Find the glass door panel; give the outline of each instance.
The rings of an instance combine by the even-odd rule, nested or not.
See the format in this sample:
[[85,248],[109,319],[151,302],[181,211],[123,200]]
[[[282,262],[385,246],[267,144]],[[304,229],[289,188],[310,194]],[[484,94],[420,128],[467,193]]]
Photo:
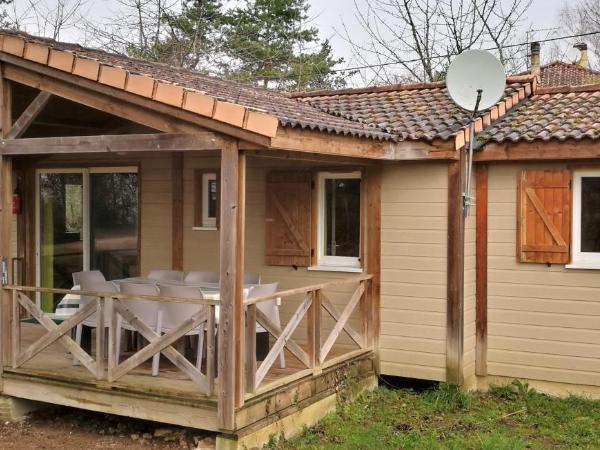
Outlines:
[[107,279],[116,279],[139,275],[138,234],[138,173],[111,172],[90,174],[90,267],[101,271]]
[[[39,277],[42,287],[68,289],[72,288],[72,273],[84,270],[84,180],[83,173],[54,173],[47,172],[39,174],[39,240],[40,256]],[[62,295],[42,294],[41,299],[41,306],[44,311],[53,312]]]

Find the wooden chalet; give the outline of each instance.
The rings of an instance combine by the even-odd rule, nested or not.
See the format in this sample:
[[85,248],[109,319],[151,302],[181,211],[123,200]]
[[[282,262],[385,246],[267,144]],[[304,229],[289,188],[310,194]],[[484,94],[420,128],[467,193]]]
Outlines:
[[[290,436],[334,409],[340,399],[349,399],[377,385],[377,374],[433,380],[484,388],[490,381],[514,378],[599,387],[597,324],[582,332],[556,334],[581,344],[566,360],[547,350],[562,319],[554,306],[598,317],[597,302],[588,291],[580,297],[544,303],[544,287],[534,287],[532,261],[542,271],[559,271],[561,282],[595,286],[597,277],[541,264],[564,264],[571,253],[565,213],[569,197],[560,197],[564,223],[557,229],[517,221],[517,199],[547,181],[549,190],[567,187],[566,159],[597,160],[596,133],[567,132],[561,145],[543,132],[531,139],[527,110],[538,107],[554,125],[557,117],[548,112],[535,75],[509,76],[504,98],[476,121],[482,149],[477,153],[476,208],[463,220],[462,202],[469,117],[451,103],[443,82],[285,95],[204,76],[197,73],[22,34],[4,32],[0,37],[0,108],[1,114],[0,227],[3,285],[0,312],[0,386],[5,407],[15,413],[27,399],[216,431],[218,448],[257,448],[274,435]],[[202,304],[204,310],[161,336],[125,307],[132,297],[119,292],[78,292],[95,300],[63,320],[56,320],[73,291],[72,273],[100,268],[108,279],[143,277],[155,269],[218,272],[218,297],[195,300],[164,296],[143,297],[165,305],[185,302]],[[282,325],[274,323],[257,305],[274,297],[246,296],[244,274],[261,274],[263,284],[278,282]],[[207,327],[206,350],[200,366],[189,363],[183,337],[198,326]],[[120,354],[116,346],[118,316],[148,343]],[[108,333],[92,332],[91,350],[73,338],[72,330],[91,316]],[[525,159],[538,170],[559,164],[562,175],[520,174]],[[261,361],[256,358],[258,328],[270,334],[270,348]],[[570,378],[560,364],[576,364],[585,359],[581,377]],[[519,243],[507,240],[494,256],[495,241],[518,229]],[[150,359],[161,353],[159,376],[150,376]],[[518,271],[524,299],[509,293]],[[494,186],[513,182],[515,187],[499,194]],[[600,97],[586,90],[584,107]],[[505,258],[517,247],[519,262]],[[544,243],[530,236],[540,227]],[[569,353],[568,344],[553,349]],[[488,214],[505,218],[487,221]],[[561,367],[545,371],[543,364]],[[597,131],[596,118],[589,127]]]

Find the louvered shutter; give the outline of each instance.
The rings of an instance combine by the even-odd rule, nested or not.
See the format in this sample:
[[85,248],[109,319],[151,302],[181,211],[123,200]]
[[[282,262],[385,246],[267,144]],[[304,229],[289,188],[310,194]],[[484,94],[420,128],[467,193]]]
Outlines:
[[309,266],[311,262],[311,206],[312,192],[311,188],[312,178],[309,172],[276,171],[269,173],[267,177],[266,196],[266,264],[270,265],[299,266]]
[[571,217],[571,170],[527,170],[522,172],[519,180],[518,197],[517,258],[520,262],[543,263],[568,263],[570,259]]

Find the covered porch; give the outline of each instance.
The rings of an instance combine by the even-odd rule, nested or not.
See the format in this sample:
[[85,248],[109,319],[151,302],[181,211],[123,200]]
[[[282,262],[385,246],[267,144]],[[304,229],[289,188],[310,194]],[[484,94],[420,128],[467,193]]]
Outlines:
[[[4,111],[2,150],[2,254],[5,258],[2,303],[2,391],[5,395],[222,432],[221,441],[251,447],[267,440],[270,434],[290,433],[314,422],[336,405],[339,394],[351,396],[376,384],[376,344],[378,332],[380,165],[375,161],[344,155],[267,148],[226,134],[202,129],[192,133],[160,132],[124,119],[106,113],[60,98],[46,99],[43,91],[4,80],[3,93],[12,97],[16,106]],[[218,273],[218,299],[129,295],[118,292],[81,291],[76,294],[95,299],[68,317],[58,317],[58,305],[64,296],[73,296],[71,276],[74,271],[100,269],[108,280],[131,277],[146,277],[153,269]],[[179,303],[196,304],[199,311],[162,336],[127,308],[127,302],[156,301],[163,308]],[[124,204],[122,195],[109,195],[114,204],[94,196],[94,192],[106,192],[106,185],[95,186],[95,174],[121,180],[125,173],[132,191]],[[199,327],[207,330],[201,365],[197,368],[182,337]],[[117,352],[118,316],[143,338],[143,345]],[[252,296],[243,275],[260,274],[260,284],[279,283],[275,294]],[[84,350],[72,337],[72,329],[93,317],[91,349]],[[99,226],[95,216],[121,208],[136,212],[134,219],[115,218],[112,226]],[[269,353],[256,360],[257,327],[269,332]],[[280,325],[261,312],[260,304],[280,299]],[[162,354],[158,376],[151,376],[150,367],[153,356]],[[352,216],[335,206],[336,202],[356,207]],[[61,200],[47,203],[45,186]],[[23,127],[20,133],[5,138],[14,127]],[[49,116],[57,121],[48,129]],[[278,358],[285,353],[284,368]]]

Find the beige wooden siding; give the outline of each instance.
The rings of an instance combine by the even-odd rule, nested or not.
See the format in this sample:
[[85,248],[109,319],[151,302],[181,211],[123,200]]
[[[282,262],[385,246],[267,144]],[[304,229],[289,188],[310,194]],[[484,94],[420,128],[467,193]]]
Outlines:
[[[476,314],[476,300],[475,296],[476,270],[475,250],[476,242],[476,208],[474,204],[471,208],[465,224],[464,271],[464,321],[463,374],[465,379],[475,374]],[[475,192],[476,194],[475,176],[472,177],[472,190],[471,195],[476,203]]]
[[593,270],[581,270],[565,269],[564,265],[556,264],[548,267],[544,264],[522,264],[516,262],[516,195],[517,177],[521,169],[565,168],[559,164],[535,165],[522,165],[513,164],[490,166],[489,172],[488,269],[488,328],[488,374],[577,384],[600,385],[600,272]]
[[382,188],[382,240],[381,325],[380,349],[381,353],[381,372],[388,375],[444,381],[445,377],[446,328],[447,224],[447,164],[424,164],[384,165]]
[[140,272],[143,276],[153,269],[171,269],[171,225],[172,217],[171,200],[172,192],[171,169],[171,157],[169,153],[159,155],[145,155],[142,159],[140,170],[141,178],[140,240]]
[[[357,277],[355,273],[311,271],[301,267],[296,270],[292,267],[280,266],[269,266],[265,264],[265,201],[266,175],[269,171],[280,169],[286,170],[303,164],[297,161],[293,163],[263,158],[247,158],[246,205],[245,268],[245,272],[261,273],[263,283],[279,282],[279,289],[286,289],[313,285],[342,278]],[[219,271],[219,231],[193,229],[193,169],[198,168],[219,168],[219,158],[207,158],[200,154],[186,154],[184,162],[184,271],[202,270]],[[341,310],[350,298],[351,291],[344,287],[338,287],[327,292],[329,298]],[[281,310],[284,324],[294,312],[302,298],[298,297],[284,302]],[[295,333],[295,339],[302,342],[306,335],[305,320]],[[324,333],[333,327],[333,323],[323,314]],[[358,331],[357,314],[353,314],[351,321]],[[345,336],[341,336],[339,344],[349,344],[349,339]]]

